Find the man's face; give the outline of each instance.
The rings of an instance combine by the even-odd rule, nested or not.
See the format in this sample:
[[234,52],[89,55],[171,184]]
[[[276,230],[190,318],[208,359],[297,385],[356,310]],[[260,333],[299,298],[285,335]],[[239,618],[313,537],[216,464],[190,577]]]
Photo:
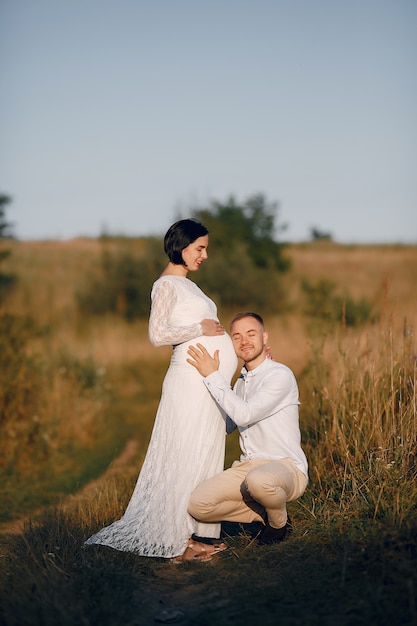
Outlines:
[[268,335],[264,330],[262,325],[255,318],[248,316],[234,322],[231,328],[231,337],[233,342],[236,355],[243,360],[248,370],[255,369],[266,357],[265,349]]

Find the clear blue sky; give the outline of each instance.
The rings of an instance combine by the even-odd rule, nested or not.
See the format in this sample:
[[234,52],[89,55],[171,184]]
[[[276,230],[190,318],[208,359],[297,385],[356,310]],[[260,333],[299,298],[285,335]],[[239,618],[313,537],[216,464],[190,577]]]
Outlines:
[[0,191],[13,197],[7,215],[20,239],[65,239],[83,235],[95,237],[104,231],[138,236],[164,233],[173,220],[188,216],[191,207],[234,196],[238,202],[259,191],[280,204],[279,221],[289,223],[284,238],[295,241],[308,240],[312,226],[331,233],[336,242],[417,242],[417,1],[409,0],[0,0],[0,76],[1,94],[0,151]]

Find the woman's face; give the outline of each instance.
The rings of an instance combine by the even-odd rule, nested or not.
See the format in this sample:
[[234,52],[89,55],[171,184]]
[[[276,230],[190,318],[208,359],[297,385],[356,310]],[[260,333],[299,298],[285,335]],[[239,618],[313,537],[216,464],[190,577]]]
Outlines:
[[208,235],[200,237],[186,247],[182,252],[182,257],[186,267],[190,271],[194,271],[198,270],[202,262],[208,258],[207,250],[208,248]]

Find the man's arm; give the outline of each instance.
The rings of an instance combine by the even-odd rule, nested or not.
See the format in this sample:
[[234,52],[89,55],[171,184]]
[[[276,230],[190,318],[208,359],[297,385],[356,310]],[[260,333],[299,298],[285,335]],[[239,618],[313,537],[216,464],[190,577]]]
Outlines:
[[[190,346],[187,353],[193,358],[187,359],[187,362],[194,366],[204,378],[217,371],[218,371],[220,363],[219,356],[219,350],[215,351],[212,358],[204,346],[198,343],[196,347]],[[231,433],[236,429],[236,425],[231,418],[227,414],[226,419],[226,430],[227,434]],[[230,387],[224,379],[225,390],[227,388],[233,393]],[[220,372],[218,375],[221,376]]]
[[204,383],[212,396],[220,406],[237,426],[244,427],[267,418],[272,414],[290,404],[298,404],[298,392],[292,372],[286,367],[282,365],[278,372],[275,368],[262,377],[262,384],[257,387],[256,393],[249,398],[244,398],[234,392],[219,370],[219,356],[217,350],[212,358],[203,345],[197,344],[197,346],[190,346],[188,353],[192,358],[186,360],[197,369],[204,378]]

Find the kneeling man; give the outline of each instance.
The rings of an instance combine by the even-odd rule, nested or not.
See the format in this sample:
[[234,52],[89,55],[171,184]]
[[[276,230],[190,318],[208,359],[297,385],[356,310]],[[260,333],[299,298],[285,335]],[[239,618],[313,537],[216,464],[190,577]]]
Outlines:
[[267,340],[268,336],[261,316],[251,311],[236,314],[231,323],[230,332],[237,356],[244,361],[240,376],[232,389],[219,371],[219,351],[211,356],[201,344],[190,346],[188,362],[194,366],[204,378],[204,383],[215,400],[227,415],[227,433],[232,432],[237,427],[239,431],[239,440],[242,454],[239,461],[235,461],[230,468],[200,484],[191,494],[188,511],[196,519],[203,522],[215,522],[226,521],[248,523],[259,521],[265,524],[257,540],[263,545],[283,541],[293,529],[287,513],[286,503],[298,499],[305,491],[308,481],[308,466],[306,457],[302,449],[298,410],[299,404],[298,386],[293,373],[287,366],[268,358]]

